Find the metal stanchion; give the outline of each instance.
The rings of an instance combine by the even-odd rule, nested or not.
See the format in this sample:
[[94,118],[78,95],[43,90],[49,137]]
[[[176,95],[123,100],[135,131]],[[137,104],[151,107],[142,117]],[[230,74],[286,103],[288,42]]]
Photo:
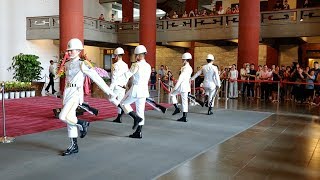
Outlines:
[[194,98],[196,93],[195,92],[195,79],[193,82],[193,94]]
[[[193,93],[192,93],[195,98],[195,81],[190,82],[192,83],[192,86],[191,86],[193,90]],[[197,104],[193,101],[191,101],[190,104],[190,106],[194,106]]]
[[0,142],[5,143],[11,143],[13,142],[15,138],[11,137],[7,137],[6,134],[6,124],[5,111],[5,107],[4,100],[5,100],[4,96],[4,92],[5,84],[3,83],[1,83],[1,87],[2,99],[2,104],[3,120],[3,137],[0,137]]
[[277,101],[280,102],[280,80],[278,83],[277,96]]
[[[168,81],[169,87],[168,88],[171,93],[172,88],[171,90],[171,82],[170,84],[171,80],[170,82],[170,77],[168,73]],[[170,92],[168,95],[168,102],[170,105]]]
[[158,78],[158,103],[160,103],[160,99],[161,89],[161,81],[160,80],[162,79]]
[[226,78],[225,83],[225,100],[229,99],[228,98],[228,81]]
[[228,79],[225,79],[225,109],[228,109]]

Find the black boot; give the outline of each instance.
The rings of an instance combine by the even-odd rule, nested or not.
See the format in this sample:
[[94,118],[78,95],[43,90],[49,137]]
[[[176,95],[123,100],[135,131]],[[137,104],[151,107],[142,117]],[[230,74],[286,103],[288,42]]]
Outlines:
[[117,118],[114,120],[112,121],[118,123],[122,123],[122,118],[121,118],[124,113],[124,112],[122,109],[121,114],[118,114]]
[[80,138],[84,138],[86,136],[88,129],[88,128],[90,124],[89,122],[83,120],[79,120],[79,118],[77,124],[80,125]]
[[55,108],[57,109],[53,109],[54,116],[59,119],[59,115],[61,111],[61,108]]
[[128,114],[134,119],[134,124],[132,128],[132,129],[136,129],[138,126],[138,125],[143,119],[137,115],[134,111],[132,111]]
[[183,117],[179,118],[177,121],[183,122],[187,122],[187,112],[183,112]]
[[142,138],[142,134],[141,129],[142,131],[142,125],[139,125],[136,130],[133,134],[129,135],[130,138],[134,138],[141,139]]
[[163,113],[165,114],[167,110],[167,108],[163,106],[159,105],[157,106],[162,112]]
[[181,111],[177,104],[173,104],[175,108],[175,109],[172,115],[175,115],[181,112]]
[[205,95],[205,102],[204,100],[205,107],[208,107],[209,101],[208,103],[209,99],[208,101],[208,95]]
[[209,107],[208,112],[208,113],[206,114],[211,115],[213,114],[212,109],[212,107]]
[[208,107],[208,103],[209,105],[208,100],[207,100],[203,103],[205,103],[205,107]]
[[66,151],[62,152],[62,154],[60,155],[65,156],[70,155],[76,153],[78,153],[79,149],[78,148],[77,142],[77,138],[70,138],[71,142],[71,144]]

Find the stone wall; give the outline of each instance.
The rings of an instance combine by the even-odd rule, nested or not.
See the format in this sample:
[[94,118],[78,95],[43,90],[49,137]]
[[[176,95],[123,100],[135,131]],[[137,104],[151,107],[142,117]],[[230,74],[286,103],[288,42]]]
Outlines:
[[[259,45],[259,54],[258,65],[262,65],[262,66],[266,64],[267,52],[267,45]],[[257,65],[256,66],[257,68]]]
[[[215,63],[221,68],[227,67],[233,64],[237,64],[238,48],[235,46],[224,46],[220,47],[216,46],[208,46],[206,47],[195,47],[195,53],[194,57],[195,61],[194,63],[195,69],[200,66],[206,64],[206,58],[207,54],[212,53],[215,57]],[[156,57],[157,55],[156,69],[158,70],[161,64],[166,65],[172,70],[174,77],[178,77],[180,69],[182,65],[181,60],[181,56],[184,52],[184,48],[171,48],[159,46],[158,45],[156,53],[157,51]],[[290,65],[293,61],[297,61],[298,57],[298,45],[283,45],[278,49],[280,49],[279,56],[279,65]],[[267,49],[267,45],[259,45],[259,54],[258,65],[266,65]]]
[[215,46],[211,46],[213,47],[196,47],[195,50],[195,68],[203,65],[206,64],[206,58],[207,54],[213,54],[215,57],[215,65],[216,63],[219,67],[220,68],[229,66],[237,62],[237,58],[238,50],[236,46],[225,46],[221,47]]
[[283,65],[287,66],[292,64],[293,61],[298,62],[298,46],[296,45],[281,45],[279,48],[280,53],[279,61],[279,65]]
[[160,67],[160,65],[167,65],[172,72],[174,77],[177,78],[178,78],[180,69],[182,65],[182,62],[181,57],[184,52],[184,48],[170,48],[161,46],[157,46],[156,53],[156,69],[157,71]]
[[[211,46],[213,47],[196,47],[195,50],[195,67],[201,66],[202,65],[206,63],[205,59],[206,55],[210,53],[214,55],[216,59],[215,62],[220,68],[227,67],[233,64],[237,64],[238,48],[235,46],[225,46],[221,47],[215,46]],[[258,64],[263,66],[266,62],[266,45],[259,45],[259,55]]]

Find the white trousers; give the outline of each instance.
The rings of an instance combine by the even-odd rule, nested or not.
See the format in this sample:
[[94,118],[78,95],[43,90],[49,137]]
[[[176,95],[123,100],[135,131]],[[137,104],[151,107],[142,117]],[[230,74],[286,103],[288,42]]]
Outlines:
[[219,89],[206,87],[204,88],[206,92],[206,95],[208,95],[208,103],[209,107],[214,107],[215,98],[214,95],[216,91],[217,90]]
[[[59,119],[64,122],[67,123],[68,135],[69,138],[77,138],[78,136],[78,127],[76,123],[78,122],[78,120],[76,116],[76,110],[79,104],[78,102],[78,97],[76,97],[75,96],[74,100],[71,99],[66,102],[63,107],[59,115]],[[77,100],[75,99],[76,98],[77,98]]]
[[144,115],[145,109],[146,97],[142,98],[138,98],[130,96],[127,97],[127,98],[123,100],[122,105],[122,107],[125,113],[127,114],[133,110],[131,106],[132,103],[135,103],[136,109],[136,111],[137,115],[143,119],[139,124],[140,125],[144,125],[145,121],[145,117]]
[[177,96],[179,94],[180,94],[182,103],[181,102],[182,106],[182,111],[184,112],[188,112],[188,92],[179,92],[175,91],[170,94],[172,101],[173,104],[177,104],[178,103],[176,95]]
[[238,96],[238,83],[236,82],[229,82],[229,98],[237,98]]
[[[114,91],[113,91],[116,96],[116,98],[120,103],[122,101],[125,95],[125,91],[127,91],[123,88],[119,87],[120,88],[115,88]],[[121,114],[121,110],[122,112],[121,108],[118,107],[118,114]]]

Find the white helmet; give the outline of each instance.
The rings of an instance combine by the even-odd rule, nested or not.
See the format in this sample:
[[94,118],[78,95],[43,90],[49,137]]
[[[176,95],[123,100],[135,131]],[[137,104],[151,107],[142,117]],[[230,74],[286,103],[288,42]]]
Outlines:
[[139,45],[135,48],[134,53],[135,54],[137,54],[135,55],[140,54],[147,53],[147,50],[145,46],[143,45]]
[[192,55],[191,54],[187,52],[188,53],[184,53],[182,56],[183,61],[184,60],[188,60],[192,59]]
[[123,48],[119,47],[114,50],[114,55],[120,55],[125,54]]
[[67,48],[68,52],[70,50],[82,50],[84,49],[83,46],[82,42],[78,39],[76,38],[71,39],[68,43]]
[[209,60],[213,60],[211,61],[215,60],[214,56],[212,54],[208,54],[206,59]]

